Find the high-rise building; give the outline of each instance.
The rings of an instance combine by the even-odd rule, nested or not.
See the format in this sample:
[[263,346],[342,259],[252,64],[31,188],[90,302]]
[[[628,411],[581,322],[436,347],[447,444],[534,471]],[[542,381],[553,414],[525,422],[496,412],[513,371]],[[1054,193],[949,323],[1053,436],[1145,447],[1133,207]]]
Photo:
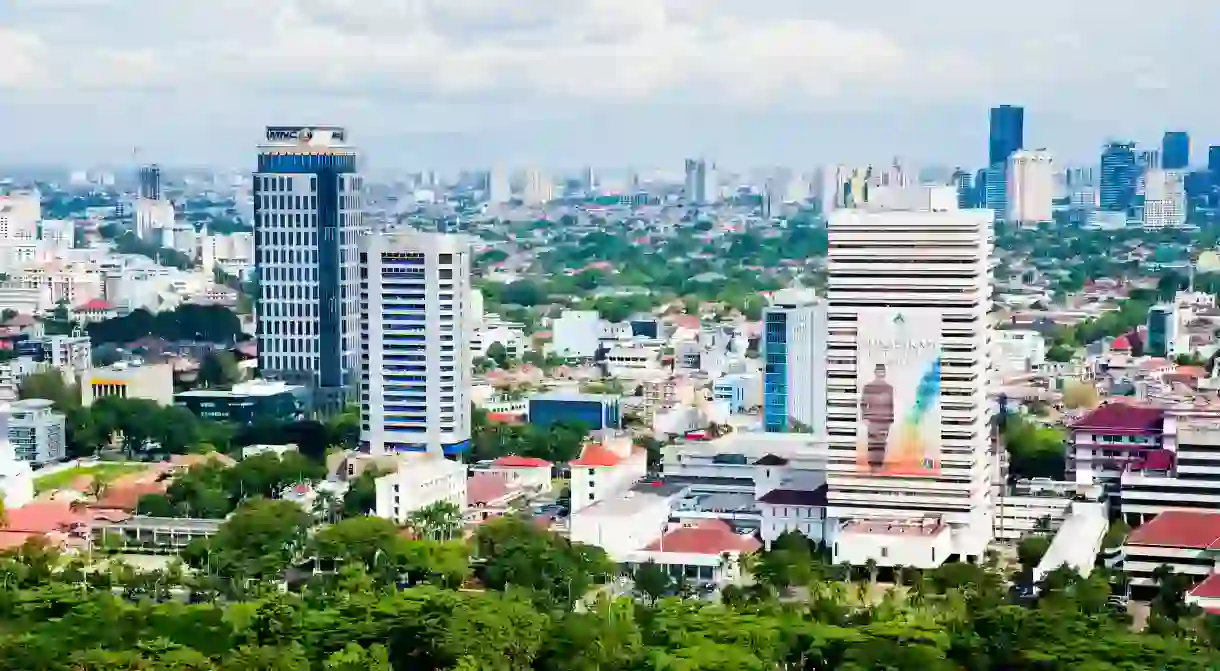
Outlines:
[[359,341],[358,266],[358,238],[362,229],[362,177],[358,174],[357,152],[347,141],[346,130],[337,126],[293,127],[267,127],[254,176],[255,200],[255,266],[260,290],[256,306],[259,367],[265,377],[309,386],[314,390],[316,407],[328,413],[353,397],[357,381]]
[[1208,163],[1207,167],[1208,171],[1216,175],[1220,175],[1220,146],[1209,146],[1208,153]]
[[1185,170],[1189,168],[1190,146],[1190,138],[1188,133],[1184,131],[1166,131],[1163,137],[1162,146],[1162,167],[1167,170]]
[[986,169],[983,184],[983,200],[982,204],[985,208],[990,209],[995,213],[996,218],[1003,219],[1008,211],[1007,162],[1002,162],[991,166]]
[[1140,170],[1135,151],[1135,142],[1110,142],[1104,146],[1100,161],[1100,209],[1108,211],[1128,211],[1133,204]]
[[554,200],[554,184],[550,177],[538,168],[530,168],[525,171],[525,178],[522,201],[526,206],[540,206]]
[[1002,105],[991,109],[990,114],[988,163],[992,166],[1005,163],[1008,157],[1014,152],[1023,148],[1023,132],[1024,108],[1018,106]]
[[957,194],[959,208],[964,209],[975,207],[975,194],[974,179],[972,174],[958,167],[953,174],[951,179]]
[[685,163],[685,197],[689,204],[713,204],[719,201],[719,183],[715,165],[704,159],[687,159]]
[[826,414],[826,303],[816,297],[811,289],[785,289],[776,293],[770,306],[763,311],[764,332],[761,347],[764,364],[763,414],[764,427],[767,432],[787,432],[800,425],[815,433],[824,433]]
[[1052,221],[1053,217],[1054,175],[1054,165],[1051,155],[1044,149],[1030,151],[1020,150],[1009,156],[1006,170],[1007,188],[1007,210],[1006,221],[1033,224]]
[[[915,546],[923,563],[940,564],[952,553],[966,559],[981,557],[993,535],[992,471],[995,463],[990,436],[990,407],[987,395],[991,326],[987,315],[992,303],[991,261],[994,212],[985,209],[936,212],[842,210],[829,219],[827,385],[828,517],[839,521],[834,552],[836,559],[870,557],[881,565],[910,564]],[[895,529],[918,531],[900,541],[906,546],[902,553],[884,551]]]
[[360,254],[360,296],[364,328],[361,334],[361,446],[374,454],[405,452],[460,453],[468,448],[470,436],[470,390],[472,367],[470,353],[471,319],[470,240],[462,235],[429,232],[403,231],[365,237]]
[[492,204],[503,204],[509,202],[512,196],[510,177],[507,170],[500,166],[495,166],[488,172],[487,179],[487,201]]
[[138,173],[138,198],[148,200],[161,200],[163,197],[161,171],[160,167],[155,164],[140,166]]
[[1187,203],[1184,173],[1180,171],[1148,170],[1144,175],[1144,197],[1141,211],[1143,227],[1148,230],[1158,230],[1166,228],[1178,228],[1185,225],[1187,218]]

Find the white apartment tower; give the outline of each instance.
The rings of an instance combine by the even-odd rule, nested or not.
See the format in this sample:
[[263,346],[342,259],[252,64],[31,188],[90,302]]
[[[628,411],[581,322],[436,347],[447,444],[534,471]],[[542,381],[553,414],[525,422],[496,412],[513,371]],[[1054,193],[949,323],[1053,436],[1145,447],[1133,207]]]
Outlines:
[[[942,563],[953,553],[964,559],[981,556],[992,537],[991,450],[987,389],[991,327],[988,320],[992,289],[990,263],[994,213],[990,210],[872,212],[860,209],[835,211],[829,220],[827,384],[828,482],[828,515],[843,524],[835,556],[872,556],[880,565]],[[886,545],[898,536],[904,549],[924,541],[931,544],[919,562]],[[880,534],[873,545],[839,548],[871,534]]]
[[360,297],[363,313],[361,339],[361,446],[374,454],[417,452],[459,454],[468,448],[470,436],[470,392],[472,365],[470,354],[471,244],[466,236],[430,232],[402,231],[367,237],[360,253]]
[[719,201],[719,184],[716,166],[704,158],[698,159],[687,159],[685,163],[685,196],[688,203],[695,204],[713,204]]
[[1145,230],[1160,230],[1166,228],[1178,228],[1186,225],[1187,215],[1187,202],[1183,172],[1152,169],[1145,172],[1143,179],[1143,187],[1144,197],[1142,209],[1142,224]]
[[549,175],[537,168],[530,168],[525,171],[522,201],[525,206],[540,206],[554,200],[554,184]]
[[268,126],[264,143],[259,146],[258,169],[254,175],[255,267],[260,289],[256,304],[259,368],[264,377],[312,386],[319,409],[332,411],[353,397],[357,380],[360,318],[357,254],[362,225],[361,201],[362,177],[358,174],[357,152],[347,141],[345,129],[333,126]]
[[1052,157],[1046,150],[1038,150],[1019,150],[1010,155],[1006,172],[1007,186],[1007,211],[1004,215],[1007,222],[1035,225],[1039,223],[1053,221],[1053,201],[1055,190],[1055,177]]

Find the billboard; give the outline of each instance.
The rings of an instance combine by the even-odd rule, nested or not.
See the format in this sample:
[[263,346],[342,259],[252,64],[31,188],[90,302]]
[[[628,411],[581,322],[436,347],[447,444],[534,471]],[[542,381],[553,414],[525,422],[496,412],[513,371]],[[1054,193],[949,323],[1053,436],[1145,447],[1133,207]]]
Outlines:
[[861,308],[857,321],[857,465],[861,471],[882,475],[920,476],[938,474],[940,465],[940,417],[941,313],[934,308]]

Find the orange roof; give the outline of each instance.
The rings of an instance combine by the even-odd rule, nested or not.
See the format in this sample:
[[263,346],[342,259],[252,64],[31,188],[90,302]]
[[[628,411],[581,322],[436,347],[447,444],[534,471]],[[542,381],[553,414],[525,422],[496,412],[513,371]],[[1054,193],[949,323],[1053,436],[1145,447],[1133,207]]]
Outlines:
[[169,482],[135,482],[121,486],[112,486],[97,503],[90,504],[90,508],[114,509],[119,510],[134,511],[137,507],[140,497],[149,494],[162,494],[167,490]]
[[95,298],[75,308],[78,311],[107,311],[116,310],[115,306],[101,298]]
[[584,467],[610,467],[618,465],[622,460],[620,456],[600,443],[590,443],[592,444],[586,445],[578,459],[570,462],[569,466]]
[[524,422],[521,416],[513,413],[503,412],[488,412],[487,417],[488,421],[503,424],[520,424]]
[[756,538],[736,534],[725,522],[718,520],[707,520],[695,526],[677,529],[665,533],[661,538],[647,546],[646,550],[656,552],[710,555],[719,555],[726,552],[751,553],[761,549],[761,544]]
[[1131,345],[1128,337],[1124,334],[1116,337],[1109,347],[1113,350],[1131,350]]
[[493,463],[496,467],[508,468],[548,468],[552,465],[549,461],[539,458],[526,457],[515,455],[511,455],[495,459]]

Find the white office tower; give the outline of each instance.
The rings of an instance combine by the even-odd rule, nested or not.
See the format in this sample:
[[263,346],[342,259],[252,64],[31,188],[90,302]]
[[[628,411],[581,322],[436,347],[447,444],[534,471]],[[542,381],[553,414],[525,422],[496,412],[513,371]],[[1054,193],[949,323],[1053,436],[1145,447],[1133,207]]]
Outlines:
[[512,197],[510,177],[508,172],[503,166],[495,166],[488,172],[487,183],[487,201],[491,204],[503,204],[509,202]]
[[361,333],[362,387],[361,395],[362,447],[374,454],[409,452],[460,454],[470,445],[470,392],[472,369],[468,312],[471,299],[471,241],[465,236],[431,232],[401,231],[366,237],[361,250],[360,296],[364,328]]
[[1035,224],[1053,221],[1053,201],[1056,188],[1054,164],[1051,156],[1046,150],[1019,150],[1010,155],[1006,171],[1007,187],[1007,206],[1006,221],[1021,224]]
[[362,229],[362,178],[358,173],[356,149],[346,142],[346,131],[339,127],[267,127],[265,141],[259,148],[258,169],[254,176],[255,196],[255,264],[260,289],[256,307],[259,368],[264,377],[312,386],[319,409],[328,413],[353,397],[357,381],[360,325],[358,259],[358,238]]
[[1144,186],[1144,197],[1142,211],[1142,225],[1147,230],[1158,230],[1166,228],[1178,228],[1186,225],[1187,213],[1186,196],[1183,173],[1176,171],[1155,170],[1147,170],[1143,178]]
[[554,200],[554,185],[549,175],[536,168],[531,168],[525,171],[525,178],[522,201],[525,206],[540,206]]
[[719,201],[719,184],[716,166],[704,158],[698,159],[687,159],[685,163],[685,196],[688,203],[695,204],[714,204]]
[[0,241],[11,242],[32,242],[38,238],[38,224],[41,218],[41,195],[36,189],[29,191],[16,191],[6,195],[0,195]]
[[33,501],[35,495],[33,474],[30,462],[18,458],[13,444],[10,438],[9,424],[13,409],[9,403],[0,404],[0,494],[4,510],[12,510],[26,505]]
[[812,289],[789,288],[776,292],[763,314],[764,331],[761,344],[761,352],[764,363],[763,413],[764,431],[774,433],[785,433],[801,427],[818,435],[825,433],[827,402],[826,376],[827,336],[827,304],[817,297]]
[[937,566],[954,554],[963,559],[981,556],[992,536],[991,460],[986,382],[989,368],[991,285],[990,259],[994,213],[989,210],[870,212],[856,209],[835,212],[829,221],[827,387],[829,453],[828,515],[836,519],[835,560],[861,564],[871,557],[882,565]]

